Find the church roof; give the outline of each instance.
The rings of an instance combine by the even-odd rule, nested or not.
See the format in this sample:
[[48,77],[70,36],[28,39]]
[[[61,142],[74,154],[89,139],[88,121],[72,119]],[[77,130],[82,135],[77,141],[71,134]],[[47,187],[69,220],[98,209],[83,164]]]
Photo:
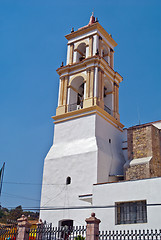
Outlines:
[[97,19],[92,15],[90,18],[90,20],[88,24],[89,25],[84,26],[80,28],[76,31],[73,31],[69,34],[68,34],[65,36],[67,40],[70,40],[74,38],[82,35],[92,31],[94,30],[98,30],[102,36],[104,36],[107,40],[108,41],[112,44],[113,47],[117,46],[117,44],[114,40],[111,35],[107,33],[107,32],[99,23]]

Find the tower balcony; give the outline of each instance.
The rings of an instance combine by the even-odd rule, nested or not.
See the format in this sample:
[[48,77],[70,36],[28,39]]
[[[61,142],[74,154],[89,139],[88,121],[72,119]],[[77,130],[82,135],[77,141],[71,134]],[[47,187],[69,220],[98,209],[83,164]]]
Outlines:
[[[68,112],[70,112],[78,110],[83,109],[83,102],[79,104],[76,103],[70,104],[68,106]],[[112,116],[113,116],[113,111],[106,105],[104,105],[104,109],[106,112]]]

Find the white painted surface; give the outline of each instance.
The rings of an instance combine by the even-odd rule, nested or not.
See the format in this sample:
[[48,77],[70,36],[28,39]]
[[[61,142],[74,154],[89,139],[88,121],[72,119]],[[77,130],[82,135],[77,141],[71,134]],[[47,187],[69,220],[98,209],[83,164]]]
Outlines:
[[84,99],[86,99],[86,82],[84,82]]
[[[41,200],[41,207],[45,206],[49,207],[54,206],[65,206],[63,207],[71,206],[88,205],[91,203],[80,201],[78,196],[81,195],[88,194],[92,192],[92,185],[97,182],[97,145],[95,135],[95,114],[90,116],[84,117],[61,123],[55,125],[54,143],[46,157],[44,164],[43,181]],[[75,217],[75,212],[67,210],[68,211],[59,211],[55,212],[49,211],[41,211],[40,218],[49,222],[53,222],[56,227],[58,225],[58,221],[64,218],[72,218],[76,223],[79,219],[80,216]],[[71,178],[71,184],[66,186],[66,179],[69,175]],[[49,183],[54,185],[45,185]],[[86,216],[83,215],[83,221]]]
[[[54,141],[53,145],[50,150],[45,159],[44,165],[43,180],[41,199],[41,207],[64,206],[64,207],[73,206],[90,206],[91,203],[80,200],[78,196],[82,195],[91,194],[94,183],[108,181],[109,174],[121,174],[121,163],[123,168],[124,160],[119,158],[122,146],[121,136],[121,132],[95,113],[93,115],[87,116],[56,124],[55,126]],[[74,225],[83,224],[86,217],[90,216],[91,209],[87,210],[81,210],[41,211],[39,217],[48,222],[53,222],[56,227],[59,220],[66,219],[74,219]],[[71,184],[66,186],[66,179],[69,175],[71,178]],[[112,140],[111,146],[109,146],[109,138],[113,139]]]
[[[161,203],[161,178],[154,178],[152,179],[148,179],[132,181],[123,182],[115,183],[111,183],[98,185],[94,185],[93,190],[93,206],[115,206],[115,202],[122,202],[140,200],[147,200],[147,204]],[[105,230],[114,230],[137,229],[160,229],[161,215],[161,206],[148,206],[147,209],[147,218],[148,222],[140,224],[129,224],[115,225],[115,208],[113,207],[112,208],[96,209],[94,211],[96,214],[97,218],[101,219],[100,229]]]
[[132,166],[141,164],[145,164],[149,163],[152,158],[152,156],[148,157],[142,158],[139,158],[131,160],[129,165]]
[[59,80],[59,88],[58,101],[58,107],[60,104],[60,97],[61,85],[61,80]]
[[94,35],[93,38],[93,55],[95,55],[97,51],[98,48],[99,50],[99,39],[98,35]]
[[94,97],[98,97],[98,67],[95,67],[94,80]]
[[86,49],[86,58],[90,57],[89,56],[89,46],[87,46]]
[[67,56],[66,65],[70,64],[69,63],[70,57],[70,47],[72,46],[68,45],[67,50]]
[[73,59],[73,63],[76,63],[77,59],[77,51],[74,51]]
[[[102,181],[108,181],[108,176],[111,175],[118,175],[123,174],[123,166],[125,162],[122,151],[122,132],[120,131],[102,118],[98,115],[97,114],[96,129],[96,136],[99,152],[102,153],[102,152],[105,154],[101,154],[101,156],[98,161],[98,178],[105,179]],[[109,139],[111,139],[111,143],[109,143]]]
[[90,31],[87,33],[83,34],[80,36],[73,38],[68,41],[68,44],[72,44],[71,43],[79,41],[85,38],[87,38],[87,39],[92,35],[96,34],[97,32],[97,30],[92,30],[94,31]]
[[160,121],[156,123],[151,124],[153,125],[159,129],[161,129],[161,121]]

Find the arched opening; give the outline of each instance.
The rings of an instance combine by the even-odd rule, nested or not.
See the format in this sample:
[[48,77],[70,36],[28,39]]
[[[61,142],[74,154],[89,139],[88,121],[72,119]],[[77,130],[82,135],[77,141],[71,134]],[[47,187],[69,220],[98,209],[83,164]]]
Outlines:
[[74,78],[71,83],[70,87],[69,96],[68,95],[69,99],[68,111],[72,111],[77,110],[83,108],[84,92],[84,78],[81,76],[78,77]]
[[79,109],[83,108],[83,104],[84,94],[84,83],[82,83],[79,88],[78,90],[77,99],[77,109]]
[[110,53],[108,48],[104,45],[103,44],[102,51],[101,55],[106,62],[110,64]]
[[112,83],[106,78],[104,81],[104,110],[110,114],[111,115],[113,115],[113,93],[112,88],[113,90],[112,85]]
[[60,234],[60,238],[63,239],[71,239],[70,237],[73,227],[73,220],[69,219],[62,219],[64,220],[60,220],[58,223],[58,225],[61,229]]
[[71,177],[68,176],[66,179],[66,185],[72,184],[71,183]]
[[86,44],[84,43],[80,43],[82,44],[79,44],[76,50],[77,52],[76,62],[79,62],[85,59],[86,57]]

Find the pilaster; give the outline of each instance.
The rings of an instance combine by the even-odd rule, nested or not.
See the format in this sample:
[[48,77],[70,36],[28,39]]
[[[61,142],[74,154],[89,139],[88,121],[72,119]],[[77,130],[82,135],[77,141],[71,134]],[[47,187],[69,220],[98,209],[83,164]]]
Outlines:
[[83,107],[86,108],[92,106],[93,106],[94,102],[93,98],[94,94],[94,68],[91,68],[87,70],[86,89],[85,87],[84,91],[86,90],[85,94],[86,96],[84,100],[84,102]]
[[90,218],[88,218],[85,220],[87,224],[86,229],[86,240],[98,240],[99,238],[99,224],[101,221],[95,217],[95,213],[92,213]]
[[93,36],[90,36],[89,41],[89,57],[92,57],[93,53]]
[[103,72],[99,67],[98,76],[99,74],[98,81],[98,98],[99,106],[104,109],[103,93],[104,85],[103,76]]
[[112,49],[110,49],[110,66],[113,70],[114,68],[114,50]]
[[67,96],[68,88],[67,90],[68,80],[68,76],[65,77],[61,79],[60,78],[60,83],[59,98],[59,104],[56,110],[56,114],[58,115],[62,114],[66,112],[67,100]]
[[118,122],[120,120],[119,111],[119,88],[118,84],[114,83],[114,110],[113,114],[116,120],[117,118]]
[[69,60],[69,64],[73,64],[73,60],[74,48],[74,44],[70,44],[70,51]]
[[28,240],[29,235],[29,231],[31,224],[28,222],[27,217],[26,218],[23,214],[22,217],[17,220],[18,224],[18,234],[16,240]]

